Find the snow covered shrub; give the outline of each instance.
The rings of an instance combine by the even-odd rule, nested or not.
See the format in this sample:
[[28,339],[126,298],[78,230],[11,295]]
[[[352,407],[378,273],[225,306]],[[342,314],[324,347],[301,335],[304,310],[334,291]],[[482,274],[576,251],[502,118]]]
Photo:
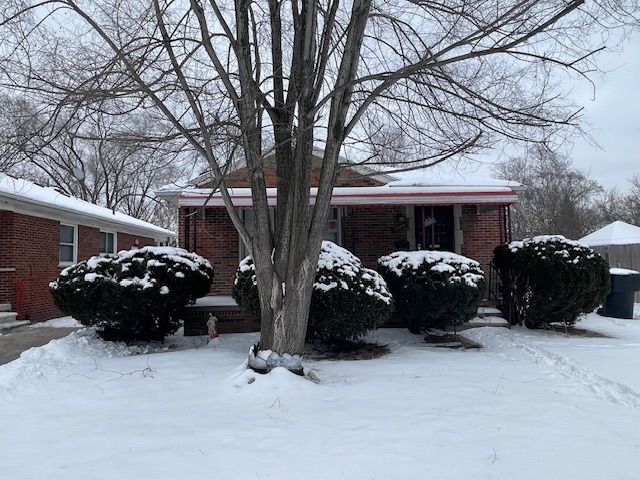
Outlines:
[[523,323],[530,328],[537,328],[553,323],[574,324],[581,314],[590,312],[600,305],[610,290],[610,280],[608,264],[602,257],[588,247],[559,235],[544,235],[513,242],[497,247],[494,252],[494,263],[499,270],[508,310],[512,312],[512,322]]
[[[312,296],[307,334],[308,340],[316,340],[324,344],[333,345],[357,339],[386,321],[392,312],[392,297],[387,288],[384,279],[375,271],[364,267],[359,258],[347,250],[329,241],[323,241],[319,258]],[[255,268],[250,256],[241,261],[237,271],[233,291],[233,297],[242,308],[255,315],[260,315],[260,310],[255,275]]]
[[187,303],[207,294],[213,278],[213,270],[211,264],[201,256],[182,249],[167,247],[144,247],[139,249],[119,252],[116,256],[102,257],[95,256],[64,269],[57,280],[49,285],[56,304],[63,312],[74,317],[85,326],[96,326],[99,334],[107,340],[140,341],[160,340],[177,330],[183,308]]
[[484,273],[476,261],[454,253],[439,251],[414,251],[408,252],[398,251],[378,259],[379,270],[387,282],[396,302],[398,311],[407,319],[411,332],[418,333],[428,328],[442,328],[461,324],[476,316],[478,307],[485,289]]

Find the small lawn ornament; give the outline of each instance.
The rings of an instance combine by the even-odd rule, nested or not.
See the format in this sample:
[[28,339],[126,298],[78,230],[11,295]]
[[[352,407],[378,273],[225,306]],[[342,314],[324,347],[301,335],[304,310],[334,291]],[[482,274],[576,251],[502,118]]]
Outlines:
[[219,337],[217,326],[218,319],[214,315],[210,314],[208,320],[206,324],[208,329],[208,333],[211,339],[213,339]]

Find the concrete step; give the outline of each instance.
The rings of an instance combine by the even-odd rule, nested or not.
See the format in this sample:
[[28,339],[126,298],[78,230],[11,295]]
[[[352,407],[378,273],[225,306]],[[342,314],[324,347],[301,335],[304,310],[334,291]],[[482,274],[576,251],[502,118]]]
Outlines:
[[502,316],[502,312],[494,306],[480,306],[478,309],[477,313],[478,317],[482,318],[487,317],[500,317]]
[[0,312],[0,325],[6,323],[8,323],[16,321],[17,317],[17,313],[13,312],[12,312],[2,311],[4,312]]
[[0,303],[0,312],[7,312],[11,311],[11,304],[9,303]]
[[0,323],[0,333],[3,334],[11,333],[11,332],[22,329],[30,324],[30,322],[26,320],[19,321],[7,322]]

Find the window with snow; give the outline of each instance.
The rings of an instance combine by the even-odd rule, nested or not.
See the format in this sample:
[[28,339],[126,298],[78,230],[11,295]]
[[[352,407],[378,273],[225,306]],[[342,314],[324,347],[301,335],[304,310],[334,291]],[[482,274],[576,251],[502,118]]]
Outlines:
[[69,265],[76,262],[77,250],[77,243],[76,226],[70,225],[60,224],[59,257],[59,263],[62,265]]
[[116,237],[114,232],[100,231],[100,254],[104,255],[111,254],[115,254],[116,242]]

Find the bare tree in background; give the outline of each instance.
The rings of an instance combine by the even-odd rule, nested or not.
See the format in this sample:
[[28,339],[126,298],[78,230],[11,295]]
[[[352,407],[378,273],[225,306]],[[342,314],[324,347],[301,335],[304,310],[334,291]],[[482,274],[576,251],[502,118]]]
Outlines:
[[626,193],[617,188],[613,188],[606,190],[602,196],[596,201],[596,206],[599,216],[599,221],[598,228],[618,220],[635,225],[640,226],[640,174],[636,174],[629,179],[630,187]]
[[598,195],[602,192],[602,187],[584,172],[573,167],[571,159],[550,151],[541,145],[529,150],[525,156],[506,160],[496,165],[495,172],[500,178],[518,181],[528,186],[526,191],[520,195],[520,201],[512,207],[512,226],[515,238],[523,238],[543,234],[561,234],[572,239],[578,239],[592,231],[598,220],[598,215],[594,205]]
[[[567,134],[567,126],[577,127],[576,112],[559,90],[560,82],[595,69],[590,42],[599,33],[613,33],[637,26],[638,2],[560,0],[462,0],[454,1],[410,0],[219,0],[39,1],[10,0],[3,14],[2,82],[14,91],[37,95],[54,113],[113,98],[162,118],[207,161],[233,223],[254,257],[260,301],[262,330],[259,349],[271,351],[269,366],[280,365],[280,355],[302,353],[313,281],[341,151],[346,145],[358,148],[361,160],[395,170],[422,167],[489,146],[502,139],[538,142]],[[248,168],[257,227],[255,234],[248,232],[239,218],[225,184],[225,159],[218,156],[215,148],[227,134],[236,140]],[[277,174],[277,214],[274,222],[270,219],[262,160],[267,153],[274,155]],[[388,156],[401,164],[381,159],[369,141],[388,129],[402,131],[404,141],[393,143],[402,155]],[[313,145],[325,148],[315,204],[310,208],[310,172]],[[299,372],[302,365],[286,365]]]
[[5,99],[5,105],[12,107],[0,110],[0,152],[7,166],[5,172],[12,173],[44,185],[56,187],[60,191],[90,202],[168,227],[175,226],[175,214],[169,206],[155,198],[154,190],[181,177],[188,163],[175,161],[182,155],[180,145],[171,141],[151,142],[153,127],[144,115],[129,115],[126,120],[127,136],[123,138],[120,126],[124,119],[104,114],[100,111],[78,112],[73,116],[58,114],[54,121],[41,115],[33,103]]

